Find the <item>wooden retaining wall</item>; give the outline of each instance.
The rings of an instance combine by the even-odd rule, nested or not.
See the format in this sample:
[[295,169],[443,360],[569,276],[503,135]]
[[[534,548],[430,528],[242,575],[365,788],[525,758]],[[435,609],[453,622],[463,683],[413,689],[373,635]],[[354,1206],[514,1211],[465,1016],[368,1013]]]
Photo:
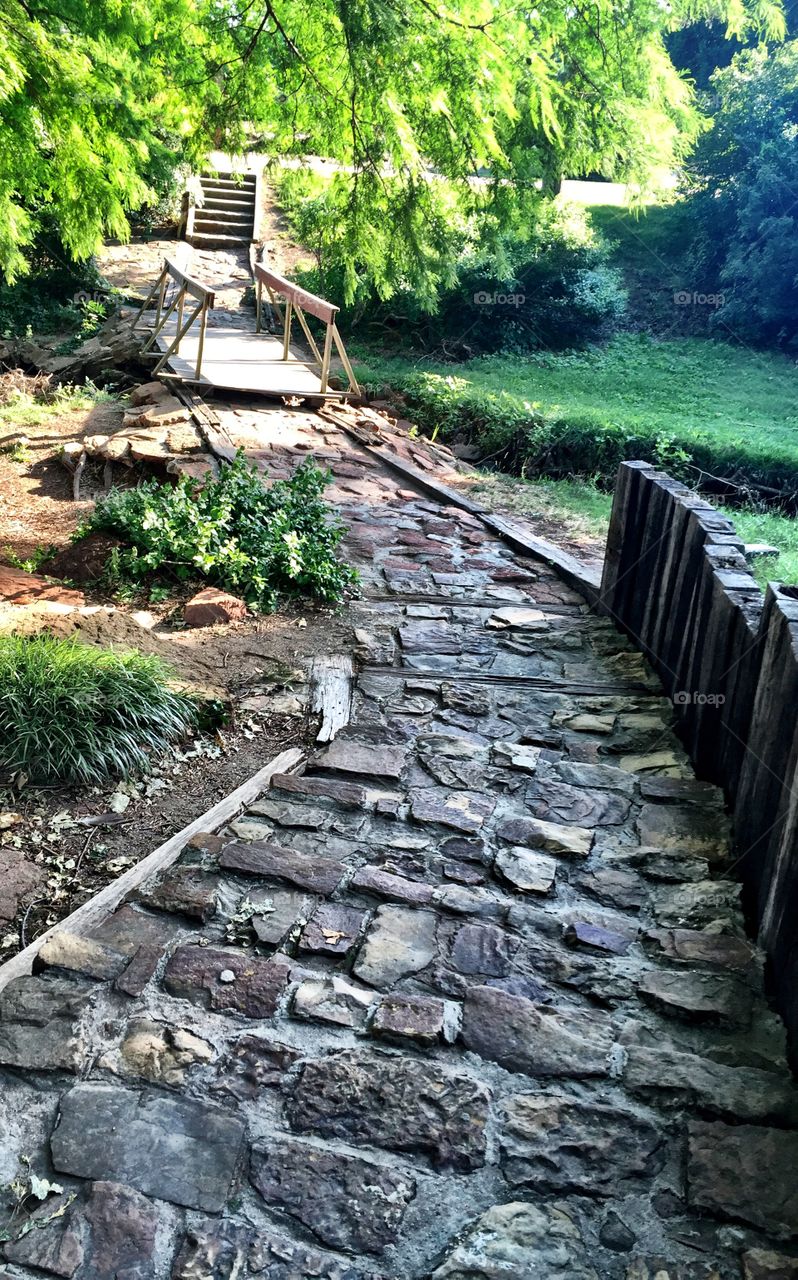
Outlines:
[[658,673],[674,706],[681,735],[699,776],[724,787],[734,821],[736,853],[748,916],[767,955],[772,994],[789,1028],[793,1064],[798,1066],[798,590],[770,584],[765,597],[749,572],[734,525],[684,486],[644,462],[622,464],[615,492],[599,606],[634,640]]

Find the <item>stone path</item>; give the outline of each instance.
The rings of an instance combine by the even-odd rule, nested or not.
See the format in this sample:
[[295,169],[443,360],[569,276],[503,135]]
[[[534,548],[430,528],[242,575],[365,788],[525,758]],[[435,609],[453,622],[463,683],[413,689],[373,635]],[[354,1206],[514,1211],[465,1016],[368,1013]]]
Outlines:
[[[720,794],[695,779],[671,730],[671,710],[639,656],[544,565],[517,557],[471,516],[422,497],[334,427],[310,415],[272,413],[244,404],[222,410],[224,426],[275,474],[312,448],[334,471],[333,495],[351,526],[347,551],[361,566],[365,597],[353,608],[360,666],[350,725],[299,774],[282,776],[225,831],[195,838],[172,869],[149,883],[85,940],[62,935],[46,946],[38,975],[15,980],[0,995],[0,1178],[44,1176],[64,1188],[27,1215],[34,1200],[0,1220],[9,1277],[81,1280],[420,1280],[694,1280],[798,1277],[798,1184],[798,1096],[785,1067],[783,1029],[764,1001],[760,958],[745,937]],[[434,453],[411,446],[430,469]]]

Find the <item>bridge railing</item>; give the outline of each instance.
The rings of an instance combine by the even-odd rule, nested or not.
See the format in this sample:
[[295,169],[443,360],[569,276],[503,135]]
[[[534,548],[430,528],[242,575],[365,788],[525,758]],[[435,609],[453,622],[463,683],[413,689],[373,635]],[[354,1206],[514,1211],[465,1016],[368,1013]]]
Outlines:
[[613,505],[599,607],[633,638],[659,675],[674,707],[678,729],[699,776],[723,787],[733,819],[735,867],[743,883],[743,902],[770,962],[773,993],[790,1032],[792,1061],[798,1066],[798,788],[798,589],[770,583],[764,595],[750,573],[734,524],[685,487],[643,462],[628,462],[620,467]]
[[[263,326],[264,289],[273,312],[282,328],[283,360],[291,360],[291,334],[294,317],[299,322],[315,363],[319,370],[321,393],[328,389],[332,354],[337,352],[347,376],[350,391],[359,395],[360,390],[336,323],[339,307],[307,291],[258,262],[254,266],[257,298],[257,331],[261,333]],[[308,314],[325,325],[323,345],[320,349],[307,321]]]
[[[199,321],[199,332],[195,373],[195,379],[200,380],[208,315],[214,305],[215,297],[214,292],[195,279],[189,276],[175,263],[167,258],[159,276],[132,322],[134,329],[152,303],[156,303],[153,329],[142,349],[142,355],[150,351],[172,317],[176,314],[176,331],[166,350],[157,361],[153,373],[158,374],[173,354],[179,353],[180,343],[195,322]],[[169,290],[173,289],[173,296],[168,299]],[[187,315],[185,306],[189,299]]]

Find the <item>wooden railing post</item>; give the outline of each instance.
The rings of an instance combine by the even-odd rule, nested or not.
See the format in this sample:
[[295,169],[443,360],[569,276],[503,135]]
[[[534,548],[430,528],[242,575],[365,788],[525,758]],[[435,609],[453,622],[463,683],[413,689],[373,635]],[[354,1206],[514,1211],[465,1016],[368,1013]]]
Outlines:
[[200,327],[195,374],[196,379],[199,380],[201,375],[201,368],[204,349],[208,310],[207,297],[202,306]]
[[325,392],[327,388],[332,347],[333,329],[333,325],[331,321],[327,326],[326,330],[320,378],[320,391]]
[[293,314],[293,305],[291,299],[288,299],[285,312],[283,350],[283,360],[286,361],[289,359],[290,350],[291,330]]

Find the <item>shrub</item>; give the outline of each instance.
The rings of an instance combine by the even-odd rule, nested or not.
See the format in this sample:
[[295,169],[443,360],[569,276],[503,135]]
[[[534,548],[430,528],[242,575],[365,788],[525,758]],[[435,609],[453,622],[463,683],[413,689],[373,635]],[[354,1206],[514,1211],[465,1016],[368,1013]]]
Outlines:
[[241,595],[256,611],[273,611],[281,594],[307,594],[334,603],[356,584],[356,572],[336,557],[335,551],[346,529],[321,497],[328,477],[307,458],[288,480],[266,484],[240,451],[234,462],[223,467],[219,478],[201,488],[184,476],[175,486],[149,481],[132,490],[114,491],[99,500],[90,521],[77,536],[96,528],[115,534],[130,546],[119,553],[115,571],[137,580],[166,569],[183,581],[201,575],[217,586]]
[[147,767],[151,753],[165,750],[198,723],[198,711],[192,699],[169,688],[169,669],[157,658],[136,652],[122,653],[96,649],[76,642],[44,635],[0,637],[0,769],[8,773],[24,772],[35,783],[91,784]]

